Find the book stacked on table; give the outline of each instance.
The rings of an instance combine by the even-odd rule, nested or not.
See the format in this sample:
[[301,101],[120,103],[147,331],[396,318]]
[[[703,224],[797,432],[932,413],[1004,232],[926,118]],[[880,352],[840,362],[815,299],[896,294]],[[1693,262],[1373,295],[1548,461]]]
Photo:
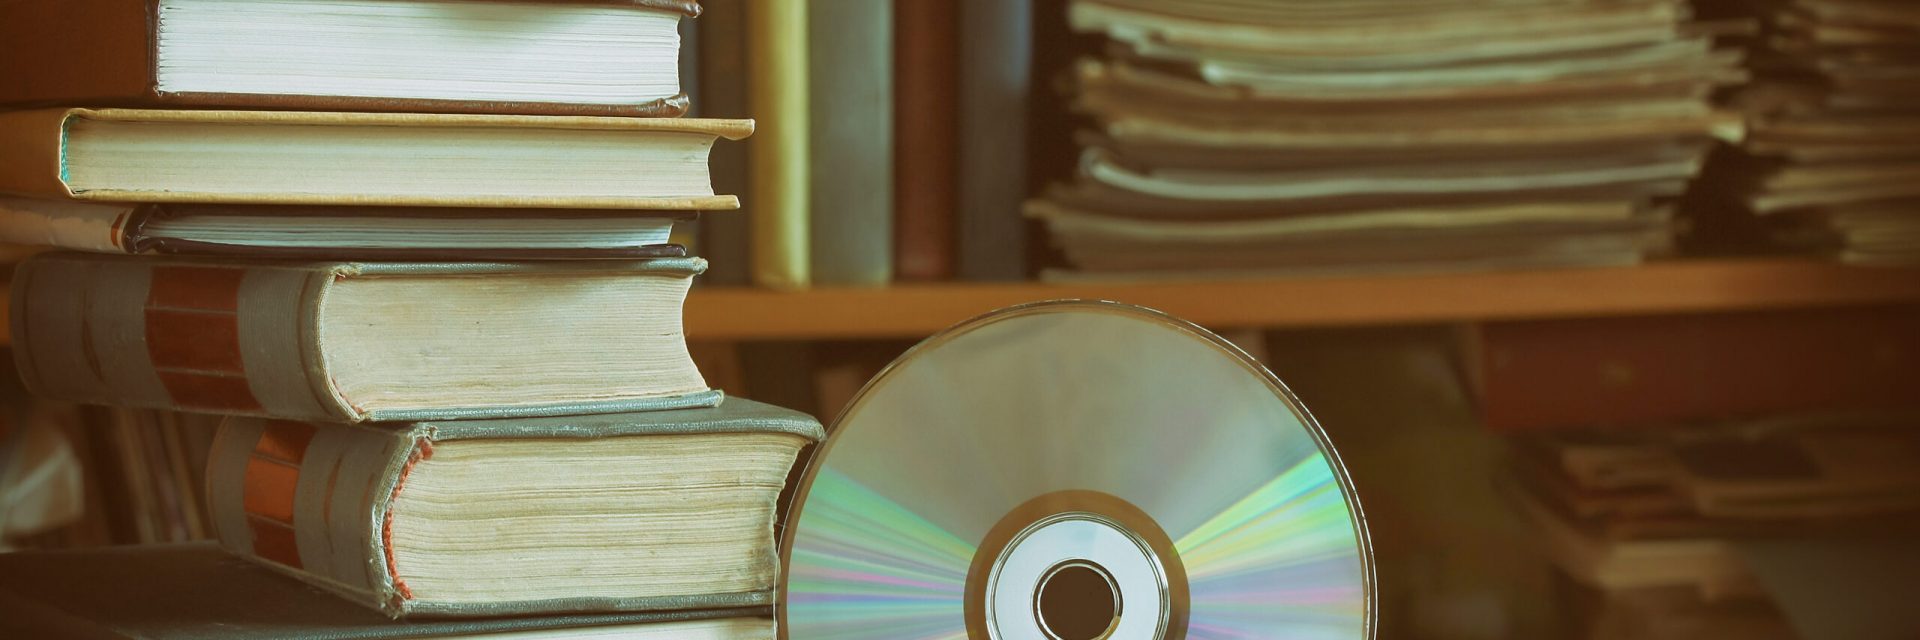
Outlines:
[[1737,95],[1738,104],[1749,114],[1751,132],[1733,172],[1740,173],[1741,206],[1762,219],[1773,238],[1786,247],[1832,255],[1843,262],[1866,264],[1920,264],[1920,105],[1920,8],[1906,3],[1829,0],[1738,1],[1737,6],[1760,19],[1765,30],[1753,43],[1754,81]]
[[[706,156],[717,140],[747,137],[752,121],[677,118],[688,106],[678,87],[678,21],[699,14],[696,3],[661,0],[550,2],[423,0],[154,0],[8,3],[0,7],[0,75],[18,79],[0,93],[0,237],[73,250],[41,254],[18,266],[11,282],[13,353],[25,384],[40,395],[84,403],[226,415],[207,460],[208,512],[220,545],[244,563],[194,548],[134,549],[52,556],[1,557],[0,627],[32,637],[49,634],[394,636],[617,625],[621,634],[769,639],[777,563],[772,534],[778,495],[800,450],[823,434],[813,418],[711,390],[687,351],[680,306],[705,262],[668,241],[674,223],[738,203],[712,191]],[[97,593],[155,605],[137,610],[93,607],[94,589],[41,589],[38,575],[118,585]],[[438,628],[389,620],[449,616],[477,619]]]
[[1712,107],[1709,92],[1743,78],[1738,51],[1717,49],[1711,36],[1732,26],[1696,20],[1681,1],[1369,2],[1365,3],[1075,0],[1068,9],[1072,29],[1106,36],[1106,54],[1079,61],[1072,74],[1072,106],[1095,125],[1078,137],[1083,152],[1076,175],[1027,205],[1028,214],[1044,222],[1072,269],[1060,277],[1142,276],[1159,273],[1420,271],[1634,263],[1669,250],[1675,234],[1672,202],[1695,176],[1714,140],[1736,138],[1741,121]]

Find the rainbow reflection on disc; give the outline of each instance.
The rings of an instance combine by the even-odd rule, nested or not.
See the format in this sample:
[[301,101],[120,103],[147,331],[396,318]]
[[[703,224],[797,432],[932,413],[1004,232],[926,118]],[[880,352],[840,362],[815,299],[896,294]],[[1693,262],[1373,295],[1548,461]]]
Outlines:
[[1153,311],[1116,303],[1067,301],[1022,305],[965,322],[916,346],[868,384],[838,421],[800,480],[784,539],[785,581],[778,610],[782,637],[793,639],[1051,639],[1372,638],[1376,605],[1366,530],[1344,470],[1312,418],[1273,376],[1234,347],[1203,329]]

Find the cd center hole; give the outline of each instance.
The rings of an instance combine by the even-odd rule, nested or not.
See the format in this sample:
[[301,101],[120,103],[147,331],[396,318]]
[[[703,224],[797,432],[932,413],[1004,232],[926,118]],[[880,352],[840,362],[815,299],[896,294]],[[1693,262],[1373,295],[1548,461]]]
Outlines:
[[1097,640],[1106,636],[1114,626],[1120,611],[1120,598],[1112,578],[1103,568],[1089,562],[1074,561],[1057,566],[1044,576],[1036,595],[1036,609],[1044,630],[1055,640]]

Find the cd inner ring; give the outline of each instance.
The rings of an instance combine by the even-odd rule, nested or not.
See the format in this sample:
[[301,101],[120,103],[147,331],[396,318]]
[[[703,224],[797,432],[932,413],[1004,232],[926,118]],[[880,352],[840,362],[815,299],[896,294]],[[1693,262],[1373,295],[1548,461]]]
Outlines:
[[1055,640],[1099,640],[1110,637],[1119,626],[1120,617],[1124,609],[1124,596],[1116,578],[1103,566],[1090,560],[1068,560],[1055,564],[1043,573],[1033,596],[1033,614],[1040,623],[1043,633]]
[[1185,570],[1165,531],[1142,510],[1121,498],[1099,491],[1069,490],[1044,494],[1008,511],[977,548],[966,582],[965,618],[970,637],[1000,640],[1098,640],[1106,638],[1181,640],[1186,634],[1189,600]]

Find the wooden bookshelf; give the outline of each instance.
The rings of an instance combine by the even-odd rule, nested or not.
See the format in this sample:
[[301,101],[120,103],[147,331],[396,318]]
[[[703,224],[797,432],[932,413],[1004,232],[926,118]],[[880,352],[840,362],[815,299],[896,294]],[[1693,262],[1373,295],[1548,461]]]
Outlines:
[[919,338],[977,314],[1017,303],[1060,298],[1108,299],[1153,307],[1213,328],[1258,327],[1294,328],[1451,323],[1538,318],[1619,316],[1920,302],[1920,268],[1854,268],[1813,259],[1746,259],[1678,260],[1635,267],[1550,270],[1423,276],[1390,276],[1096,284],[994,283],[903,284],[881,288],[836,288],[783,292],[744,288],[698,288],[688,301],[686,324],[690,339],[712,341],[843,338]]
[[[1160,309],[1212,328],[1260,327],[1297,328],[1452,323],[1537,318],[1650,315],[1835,306],[1920,303],[1920,268],[1856,268],[1813,260],[1775,259],[1679,260],[1634,267],[1503,272],[1447,275],[1183,281],[1099,284],[969,283],[900,284],[882,288],[827,288],[787,293],[753,288],[697,288],[686,305],[686,326],[691,340],[714,341],[852,338],[917,338],[992,309],[1038,300],[1076,298],[1116,300]],[[10,311],[0,303],[0,327]],[[10,339],[0,332],[0,346]]]

